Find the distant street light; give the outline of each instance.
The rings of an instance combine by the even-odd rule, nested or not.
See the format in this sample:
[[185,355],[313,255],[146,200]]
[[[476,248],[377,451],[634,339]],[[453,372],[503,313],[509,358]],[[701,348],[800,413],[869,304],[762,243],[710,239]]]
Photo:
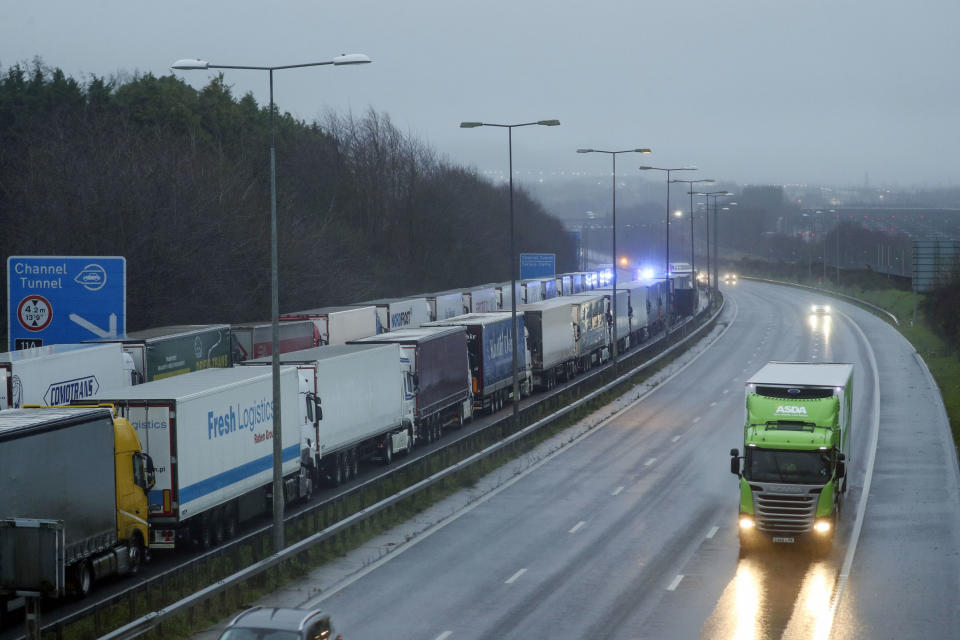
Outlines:
[[355,53],[342,55],[325,61],[279,66],[259,66],[219,65],[196,59],[180,59],[169,68],[176,70],[234,69],[243,70],[261,70],[269,72],[270,119],[271,133],[270,161],[271,201],[271,257],[272,325],[273,443],[273,528],[272,538],[275,554],[284,548],[283,516],[284,510],[284,497],[282,471],[282,441],[281,400],[279,372],[279,302],[278,279],[278,248],[275,151],[275,108],[273,92],[273,74],[275,70],[331,65],[338,66],[371,63],[370,56]]
[[517,256],[515,248],[514,197],[512,161],[512,128],[536,125],[547,126],[560,126],[559,120],[553,119],[516,124],[499,124],[479,122],[461,122],[460,128],[473,128],[485,126],[505,128],[508,130],[509,182],[510,232],[511,276],[511,293],[512,307],[511,311],[512,327],[512,340],[513,400],[513,417],[515,425],[518,424],[520,398],[518,372],[518,347],[517,306],[516,296],[517,264]]
[[[719,289],[718,263],[719,263],[718,243],[719,227],[719,220],[717,206],[717,200],[719,197],[732,196],[736,195],[725,190],[710,192],[700,192],[695,195],[702,195],[707,197],[707,214],[709,217],[709,198],[714,197],[714,256],[713,260],[714,282],[714,286]],[[707,240],[709,249],[709,231]],[[734,206],[737,203],[729,203]]]
[[[693,185],[699,183],[714,183],[715,179],[686,180],[680,179],[675,179],[670,182],[677,183],[685,183],[689,185],[690,207],[691,248],[691,270],[694,281],[694,287],[696,287],[695,251],[694,234],[694,219],[693,196]],[[709,231],[708,233],[708,253],[709,251]],[[709,264],[707,268],[709,282]],[[709,226],[709,218],[707,222]]]
[[[613,265],[612,272],[612,286],[613,292],[611,297],[613,322],[612,341],[612,361],[615,370],[618,358],[617,313],[616,307],[617,279],[616,236],[616,155],[624,153],[635,153],[648,154],[652,151],[648,148],[632,149],[615,151],[594,149],[578,149],[576,153],[604,153],[610,155],[612,160],[612,248],[611,261]],[[626,261],[626,257],[621,260]]]
[[670,316],[672,311],[670,289],[670,241],[669,237],[670,227],[670,184],[671,180],[670,175],[672,171],[692,171],[698,169],[694,167],[666,168],[647,166],[640,166],[639,170],[643,171],[650,170],[657,170],[666,172],[667,182],[666,215],[666,245],[665,268],[667,307],[667,313],[665,321],[665,333],[669,334],[670,324]]

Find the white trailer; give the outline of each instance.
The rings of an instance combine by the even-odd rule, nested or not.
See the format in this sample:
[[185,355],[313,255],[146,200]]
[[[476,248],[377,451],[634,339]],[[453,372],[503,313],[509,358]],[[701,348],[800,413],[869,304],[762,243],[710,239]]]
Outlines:
[[133,385],[135,371],[133,358],[123,350],[120,343],[103,343],[99,344],[58,344],[4,353],[0,354],[0,410],[20,407],[27,404],[48,405],[63,405],[75,400],[83,400],[91,397],[102,389]]
[[[618,345],[618,354],[628,349],[637,342],[632,340],[630,324],[630,291],[618,283],[616,298],[616,329]],[[592,293],[602,294],[607,300],[608,310],[612,316],[613,311],[613,307],[611,299],[613,294],[613,288],[596,288]],[[611,328],[610,340],[612,343],[612,330]]]
[[[259,323],[231,324],[232,363],[236,364],[248,360],[266,356],[272,354],[272,323],[268,321]],[[316,342],[316,328],[313,322],[309,320],[300,321],[284,321],[279,324],[279,354],[318,346]]]
[[499,311],[500,307],[496,285],[491,284],[485,286],[477,287],[466,290],[462,292],[462,296],[464,309],[464,313],[485,313]]
[[[415,403],[411,393],[409,400],[405,392],[406,376],[401,363],[401,350],[398,344],[354,345],[350,344],[314,348],[281,354],[280,363],[297,367],[301,381],[317,399],[321,410],[312,434],[307,436],[306,444],[310,452],[310,463],[315,481],[337,486],[356,475],[360,459],[377,459],[385,464],[390,462],[394,454],[409,451],[413,445],[412,423]],[[242,363],[251,367],[270,367],[273,358],[262,358]]]
[[535,280],[525,280],[521,282],[521,297],[517,303],[530,304],[545,300],[542,280],[537,279]]
[[408,328],[417,328],[422,324],[430,321],[430,307],[425,297],[412,297],[408,298],[397,298],[368,301],[354,306],[376,306],[378,328],[377,334]]
[[[631,346],[645,341],[649,335],[649,328],[648,313],[650,308],[647,297],[647,287],[642,281],[628,281],[621,283],[618,279],[618,290],[622,289],[628,292],[629,318],[629,333],[631,340]],[[619,314],[619,296],[618,298],[618,316]],[[618,324],[618,336],[620,330]]]
[[282,314],[279,319],[283,322],[292,321],[311,320],[315,328],[314,342],[317,346],[343,344],[350,340],[358,339],[379,333],[378,327],[377,308],[371,304],[366,306],[338,306],[310,309]]
[[534,304],[518,306],[518,310],[524,314],[524,322],[527,332],[527,342],[531,355],[534,388],[549,389],[554,387],[558,381],[567,380],[576,374],[576,347],[571,305],[571,297],[560,297]]
[[430,311],[430,321],[438,321],[461,315],[465,313],[463,296],[462,290],[457,289],[444,292],[425,295]]
[[609,356],[610,330],[608,319],[609,300],[595,289],[586,294],[580,294],[566,298],[570,305],[572,321],[574,325],[576,358],[579,369],[585,371],[606,361]]
[[[151,456],[156,468],[156,484],[148,495],[152,548],[176,549],[189,539],[205,548],[236,533],[238,523],[267,511],[270,503],[273,472],[273,390],[271,369],[236,367],[225,369],[207,369],[126,388],[103,390],[93,398],[97,402],[114,404],[120,414],[130,420],[139,437],[143,450]],[[304,388],[302,395],[295,367],[280,368],[282,436],[282,467],[286,500],[311,496],[313,486],[307,470],[301,468],[301,441],[311,430]]]

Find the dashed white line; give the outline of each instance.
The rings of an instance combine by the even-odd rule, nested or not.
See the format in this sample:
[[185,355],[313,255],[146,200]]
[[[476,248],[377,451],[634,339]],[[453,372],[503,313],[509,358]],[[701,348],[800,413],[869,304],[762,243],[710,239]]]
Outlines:
[[728,389],[724,389],[722,393],[725,394],[729,393],[730,390]]
[[[734,376],[732,380],[732,381],[737,382],[738,382],[740,377],[738,376]],[[745,372],[746,370],[747,369],[742,370]]]
[[672,442],[675,443],[680,439],[681,439],[682,436],[678,435],[672,438]]
[[693,421],[694,424],[700,421],[701,420],[701,416],[698,416],[694,418]]
[[715,402],[711,402],[710,405],[712,407],[716,405],[718,403],[714,401]]
[[684,577],[684,574],[678,574],[670,584],[667,588],[668,591],[675,591]]
[[569,533],[572,534],[576,532],[586,524],[586,522],[584,521],[580,521],[573,527],[569,530]]
[[625,488],[624,486],[619,486],[613,491],[611,495],[615,496],[621,493]]
[[513,583],[524,574],[528,569],[524,568],[518,571],[505,581],[505,584],[511,584]]
[[644,464],[645,468],[650,466],[656,462],[657,458],[649,458]]
[[445,639],[452,635],[452,631],[448,630],[440,634],[435,640],[447,640]]
[[709,531],[706,536],[707,539],[712,539],[717,532],[718,532],[719,528],[718,526],[713,526]]

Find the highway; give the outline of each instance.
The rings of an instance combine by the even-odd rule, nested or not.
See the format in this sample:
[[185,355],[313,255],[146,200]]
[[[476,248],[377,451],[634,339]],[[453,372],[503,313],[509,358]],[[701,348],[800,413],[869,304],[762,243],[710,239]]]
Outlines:
[[[948,638],[960,630],[960,480],[955,452],[937,390],[911,346],[883,321],[852,305],[827,299],[834,310],[830,323],[809,316],[810,304],[824,300],[813,293],[764,283],[743,281],[724,290],[729,303],[714,341],[663,374],[663,381],[572,444],[549,454],[490,493],[409,541],[400,540],[393,552],[334,585],[321,582],[316,574],[262,602],[278,606],[319,606],[331,612],[338,631],[351,640],[397,637],[431,640],[502,638]],[[736,527],[737,479],[729,471],[729,448],[742,447],[743,381],[769,360],[852,362],[855,366],[854,438],[849,465],[849,490],[832,552],[819,558],[802,548],[782,545],[740,558]],[[216,636],[213,628],[197,637]]]

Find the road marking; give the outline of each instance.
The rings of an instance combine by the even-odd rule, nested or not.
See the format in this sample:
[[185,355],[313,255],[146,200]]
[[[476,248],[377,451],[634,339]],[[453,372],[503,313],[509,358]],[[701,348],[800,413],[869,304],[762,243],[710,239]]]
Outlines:
[[576,532],[586,524],[586,522],[584,521],[580,521],[573,527],[569,530],[569,533],[572,534]]
[[645,468],[650,466],[656,462],[657,458],[649,458],[644,464]]
[[729,393],[729,389],[726,389],[721,393],[725,394]]
[[714,401],[715,402],[711,402],[710,405],[712,407],[716,405],[718,403]]
[[448,630],[440,634],[435,640],[447,640],[445,639],[452,635],[452,631]]
[[619,486],[613,491],[611,495],[615,496],[621,493],[625,488],[624,486]]
[[[732,381],[737,382],[739,381],[739,376],[734,376],[734,379],[733,377]],[[743,370],[746,371],[746,369]]]
[[684,574],[678,574],[670,584],[667,588],[668,591],[675,591],[684,577]]
[[694,418],[693,422],[694,424],[700,421],[701,420],[701,416],[698,416]]
[[707,539],[712,539],[719,529],[719,527],[715,525],[709,531],[706,536]]
[[681,439],[682,436],[678,435],[672,438],[672,442],[675,443],[680,439]]
[[518,571],[508,579],[505,582],[505,584],[511,584],[513,583],[524,574],[528,569],[524,568]]

